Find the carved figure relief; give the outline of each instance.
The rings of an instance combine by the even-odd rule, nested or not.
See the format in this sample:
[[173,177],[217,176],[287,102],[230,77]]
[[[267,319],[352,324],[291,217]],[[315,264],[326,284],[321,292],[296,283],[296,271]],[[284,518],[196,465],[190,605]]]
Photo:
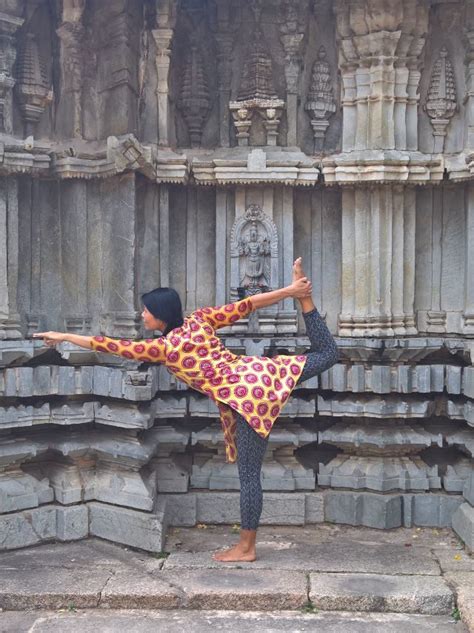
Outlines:
[[270,251],[270,243],[268,239],[259,234],[259,228],[256,221],[252,221],[248,234],[240,239],[239,246],[239,254],[243,259],[242,271],[243,273],[240,282],[241,287],[247,288],[252,293],[263,288],[268,288],[270,273],[268,262]]
[[262,210],[259,205],[250,204],[244,215],[235,222],[231,234],[231,256],[236,266],[233,278],[236,287],[247,296],[268,290],[274,285],[275,280],[272,284],[272,258],[277,257],[277,233],[275,225],[271,220]]

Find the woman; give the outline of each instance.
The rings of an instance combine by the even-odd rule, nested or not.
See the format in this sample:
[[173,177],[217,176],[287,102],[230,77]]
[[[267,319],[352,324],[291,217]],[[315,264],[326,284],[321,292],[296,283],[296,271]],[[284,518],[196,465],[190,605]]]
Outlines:
[[[222,307],[198,309],[183,320],[180,298],[173,289],[159,288],[143,295],[143,321],[146,329],[162,331],[163,335],[157,338],[138,341],[120,340],[102,336],[85,336],[67,333],[50,332],[38,333],[32,336],[43,338],[50,347],[64,340],[88,349],[116,354],[139,361],[164,363],[170,372],[191,387],[215,400],[220,412],[228,461],[238,463],[240,486],[241,531],[239,543],[231,548],[214,554],[214,559],[222,562],[253,561],[256,557],[256,535],[262,508],[261,470],[269,433],[281,410],[296,384],[324,371],[334,364],[338,357],[337,347],[333,338],[314,305],[311,294],[312,286],[302,270],[301,257],[293,265],[293,282],[288,287],[250,297]],[[280,355],[273,358],[238,356],[227,350],[215,333],[216,329],[229,325],[256,309],[269,306],[289,297],[298,298],[312,348],[305,355],[291,356]]]

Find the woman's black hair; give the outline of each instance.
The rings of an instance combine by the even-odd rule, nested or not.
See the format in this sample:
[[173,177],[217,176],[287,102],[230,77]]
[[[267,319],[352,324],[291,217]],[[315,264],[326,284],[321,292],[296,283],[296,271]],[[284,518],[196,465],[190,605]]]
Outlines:
[[142,295],[142,300],[144,305],[155,318],[165,322],[167,326],[162,335],[168,334],[173,329],[183,325],[183,317],[181,300],[177,292],[171,288],[161,287],[153,290]]

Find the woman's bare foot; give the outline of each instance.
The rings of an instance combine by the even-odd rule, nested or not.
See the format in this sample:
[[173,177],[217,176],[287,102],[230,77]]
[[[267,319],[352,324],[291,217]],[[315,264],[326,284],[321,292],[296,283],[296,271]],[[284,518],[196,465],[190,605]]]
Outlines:
[[240,543],[233,547],[228,549],[216,552],[213,555],[213,559],[220,562],[252,562],[256,560],[256,553],[255,548],[248,550],[244,549]]
[[293,281],[295,281],[305,276],[305,274],[302,267],[302,258],[298,257],[295,261],[293,265]]
[[[293,267],[293,282],[301,278],[306,276],[303,269],[302,264],[302,258],[298,257],[294,262]],[[299,300],[303,313],[311,312],[315,307],[312,297],[306,297]]]
[[241,529],[239,543],[233,547],[217,552],[213,555],[213,559],[222,562],[253,562],[256,558],[256,539],[257,531],[255,530]]

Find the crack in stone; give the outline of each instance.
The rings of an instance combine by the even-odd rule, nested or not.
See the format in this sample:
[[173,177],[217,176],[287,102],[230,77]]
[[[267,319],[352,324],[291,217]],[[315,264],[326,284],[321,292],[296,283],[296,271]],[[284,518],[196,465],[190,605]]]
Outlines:
[[105,590],[107,585],[112,578],[116,576],[116,571],[112,570],[110,573],[110,575],[106,580],[102,588],[101,589],[100,588],[98,601],[96,605],[98,608],[101,604],[103,599],[103,593]]

